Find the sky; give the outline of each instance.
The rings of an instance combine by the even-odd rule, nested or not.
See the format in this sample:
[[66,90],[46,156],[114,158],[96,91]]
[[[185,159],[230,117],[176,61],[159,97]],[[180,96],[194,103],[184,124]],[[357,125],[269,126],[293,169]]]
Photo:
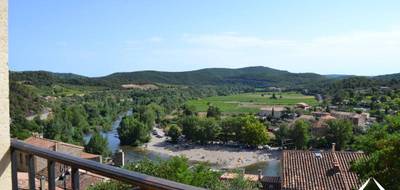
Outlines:
[[90,76],[102,76],[117,72],[124,72],[144,70],[175,71],[183,71],[214,67],[235,68],[251,66],[264,66],[294,72],[312,72],[322,74],[380,75],[400,72],[400,0],[338,0],[334,1],[304,0],[300,1],[292,0],[273,1],[268,0],[121,0],[20,0],[9,2],[9,69],[14,71],[37,70],[45,70],[55,72],[67,72]]

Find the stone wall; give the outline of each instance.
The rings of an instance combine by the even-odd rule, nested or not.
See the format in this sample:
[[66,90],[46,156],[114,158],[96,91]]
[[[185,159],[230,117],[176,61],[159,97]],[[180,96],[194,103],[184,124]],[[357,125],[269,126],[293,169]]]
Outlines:
[[10,133],[9,127],[10,123],[9,108],[9,90],[8,73],[9,75],[8,66],[8,4],[7,0],[0,0],[0,179],[1,189],[7,190],[11,190],[12,187],[11,182],[11,177],[10,156],[9,152],[10,140]]

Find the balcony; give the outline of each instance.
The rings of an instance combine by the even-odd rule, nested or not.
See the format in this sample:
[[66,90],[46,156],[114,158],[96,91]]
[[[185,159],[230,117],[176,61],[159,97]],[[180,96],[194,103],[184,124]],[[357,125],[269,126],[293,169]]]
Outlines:
[[76,190],[80,190],[80,171],[85,171],[100,175],[108,178],[127,183],[132,185],[133,189],[142,190],[199,190],[203,188],[195,187],[147,175],[130,171],[116,167],[103,164],[97,162],[76,157],[70,155],[41,148],[28,144],[18,140],[11,140],[12,190],[18,190],[18,168],[17,153],[22,152],[28,155],[27,160],[29,181],[29,189],[39,189],[35,180],[36,173],[34,157],[36,156],[47,160],[47,174],[48,178],[47,187],[43,187],[43,189],[56,190],[56,178],[55,165],[58,163],[71,167],[71,189]]

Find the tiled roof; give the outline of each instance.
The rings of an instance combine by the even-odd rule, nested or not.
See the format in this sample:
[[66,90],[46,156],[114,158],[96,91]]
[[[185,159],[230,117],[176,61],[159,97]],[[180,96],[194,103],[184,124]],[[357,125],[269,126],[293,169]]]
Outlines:
[[84,159],[90,159],[95,158],[101,156],[84,152],[84,147],[72,144],[62,142],[54,140],[39,137],[33,136],[32,136],[25,140],[26,143],[39,147],[44,148],[51,150],[55,150],[56,146],[60,147],[56,149],[60,149],[62,148],[64,150],[58,150],[56,151],[65,153],[69,154],[72,150],[72,152],[77,152],[78,154],[79,155],[74,155],[80,157]]
[[[231,180],[238,177],[238,174],[236,173],[231,173],[227,172],[225,173],[221,176],[220,177],[221,180]],[[246,174],[244,174],[244,178],[250,181],[258,181],[259,179],[258,175]]]
[[51,140],[46,139],[33,136],[29,137],[29,138],[25,140],[25,142],[31,145],[33,145],[39,147],[48,149],[52,149],[53,151],[55,144],[56,146],[56,142],[55,142]]
[[89,153],[83,152],[81,152],[80,155],[81,158],[86,159],[90,159],[99,157],[99,155]]
[[[18,177],[18,189],[21,190],[29,190],[29,177],[27,172],[19,172],[17,173]],[[37,178],[35,178],[35,184],[36,190],[40,190],[40,180]],[[61,188],[57,187],[54,189],[59,190],[64,190]],[[45,187],[49,186],[48,185],[47,181],[45,181]]]
[[[79,181],[80,188],[78,189],[86,189],[90,187],[91,186],[109,179],[98,175],[83,171],[80,170]],[[71,180],[67,180],[66,183],[66,189],[68,190],[72,190],[72,187]],[[58,184],[59,187],[63,187],[63,185],[60,180]]]
[[262,182],[271,183],[280,183],[280,177],[278,176],[263,176],[261,180]]
[[[287,150],[283,151],[282,164],[282,190],[337,190],[341,189],[346,190],[357,189],[361,186],[361,182],[358,178],[356,174],[350,171],[350,165],[352,161],[365,157],[363,153],[356,152],[328,151],[319,152],[309,151]],[[335,169],[335,159],[338,164],[339,173]]]

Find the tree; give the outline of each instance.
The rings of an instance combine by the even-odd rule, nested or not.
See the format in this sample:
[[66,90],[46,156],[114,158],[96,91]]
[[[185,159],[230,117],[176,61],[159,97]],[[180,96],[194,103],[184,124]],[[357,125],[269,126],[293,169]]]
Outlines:
[[277,98],[275,93],[273,93],[270,99],[277,99]]
[[260,145],[265,145],[268,141],[268,134],[266,128],[259,122],[255,122],[257,123],[246,123],[244,127],[243,138],[244,136],[243,142],[248,145],[254,147]]
[[137,146],[150,140],[150,133],[151,129],[147,126],[141,122],[137,120],[134,116],[127,116],[122,119],[121,124],[121,125],[118,129],[118,133],[121,145],[128,145]]
[[241,125],[242,125],[241,129],[238,133],[240,140],[241,143],[246,144],[250,146],[254,146],[263,145],[267,143],[268,141],[268,135],[266,127],[258,120],[253,116],[249,115],[245,115],[247,116],[241,116],[240,121],[241,119]]
[[[211,169],[206,163],[200,163],[191,165],[186,157],[171,157],[171,159],[165,160],[153,161],[146,159],[141,160],[127,164],[125,168],[129,170],[138,172],[153,176],[162,178],[190,185],[213,190],[240,190],[244,189],[249,190],[254,190],[259,189],[260,184],[246,180],[242,174],[238,174],[238,177],[232,180],[224,181],[219,180],[221,173]],[[130,185],[115,181],[110,181],[101,183],[89,188],[91,190],[118,190],[133,189]]]
[[182,129],[182,134],[186,136],[184,137],[189,140],[197,139],[196,138],[197,133],[199,126],[199,119],[195,116],[183,116],[179,121],[179,125]]
[[329,143],[336,143],[336,148],[339,150],[344,149],[351,139],[353,135],[353,125],[350,121],[346,120],[338,119],[334,119],[336,120],[331,120],[327,121],[328,127],[326,139],[327,139]]
[[218,139],[216,138],[220,135],[221,129],[219,125],[214,118],[202,118],[204,119],[200,119],[198,131],[197,129],[196,134],[196,139],[200,141],[203,144],[207,142],[214,141]]
[[376,125],[369,129],[366,135],[361,136],[356,139],[356,147],[361,148],[368,156],[367,158],[356,161],[352,166],[352,170],[354,171],[364,180],[368,179],[369,177],[373,177],[379,181],[386,189],[400,190],[400,182],[397,177],[400,176],[400,132],[388,133],[388,126]]
[[293,139],[294,146],[298,149],[304,149],[308,148],[308,144],[310,140],[310,123],[304,120],[297,120],[294,125],[293,129],[290,132],[292,141]]
[[182,109],[183,115],[188,116],[192,116],[196,115],[196,107],[194,105],[190,105],[186,104],[182,106]]
[[239,141],[239,138],[242,127],[242,122],[240,118],[241,117],[225,117],[221,122],[221,131],[219,139],[223,141],[223,142],[234,141]]
[[89,141],[85,146],[85,151],[90,153],[95,154],[101,155],[105,157],[110,155],[110,151],[108,148],[108,142],[107,138],[104,138],[99,132],[95,132],[91,137]]
[[172,142],[175,143],[177,143],[179,138],[182,134],[182,130],[179,126],[175,124],[170,124],[172,125],[167,126],[166,131],[166,135],[170,137]]
[[280,126],[279,125],[279,129],[276,134],[276,139],[277,143],[281,144],[283,146],[285,142],[285,140],[289,138],[290,131],[289,130],[288,126],[284,124]]
[[387,116],[382,123],[373,125],[368,129],[366,134],[356,137],[354,148],[364,151],[369,156],[364,159],[357,160],[352,166],[352,168],[364,181],[370,177],[373,177],[379,181],[386,189],[400,190],[400,181],[396,179],[400,176],[400,121],[400,115],[396,116]]
[[147,107],[152,110],[154,111],[155,115],[155,121],[156,123],[160,123],[164,115],[165,115],[165,111],[163,107],[155,103],[152,103],[147,106]]
[[221,112],[219,108],[215,106],[210,105],[208,108],[207,113],[207,117],[212,117],[218,119],[221,117]]
[[138,106],[137,110],[137,114],[139,121],[143,123],[149,128],[153,128],[156,118],[156,114],[154,110],[151,107],[147,106]]

